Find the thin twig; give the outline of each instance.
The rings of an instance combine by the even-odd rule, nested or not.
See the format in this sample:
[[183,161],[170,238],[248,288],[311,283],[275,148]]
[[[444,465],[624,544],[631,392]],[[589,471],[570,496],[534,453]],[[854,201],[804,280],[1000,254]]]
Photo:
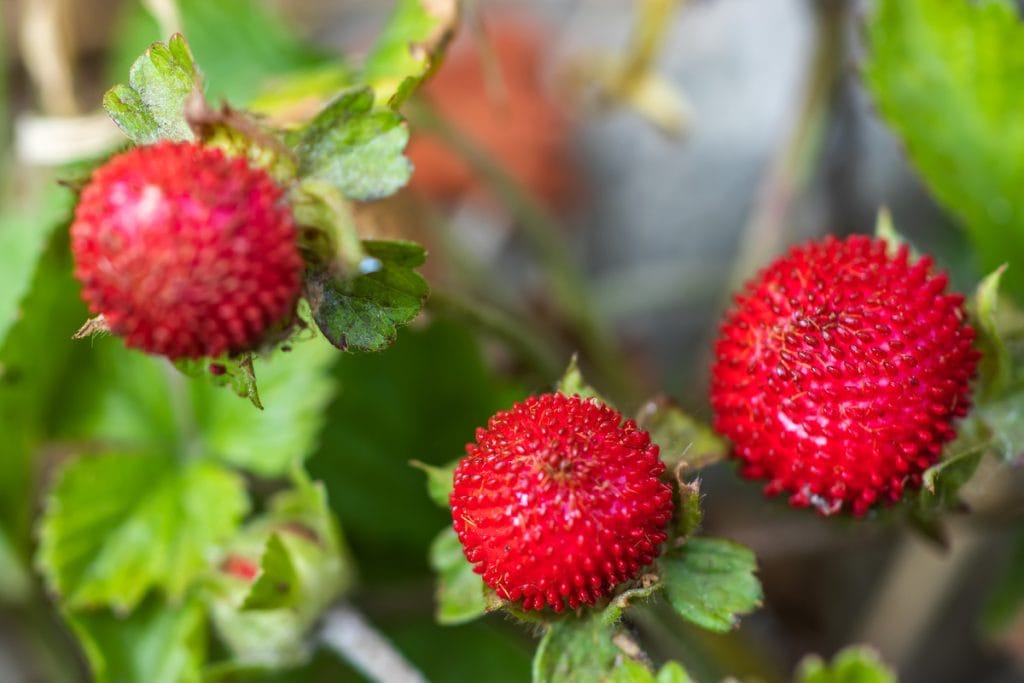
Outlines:
[[351,605],[342,602],[327,613],[321,633],[322,643],[338,654],[369,679],[382,683],[427,683],[427,679],[378,631]]

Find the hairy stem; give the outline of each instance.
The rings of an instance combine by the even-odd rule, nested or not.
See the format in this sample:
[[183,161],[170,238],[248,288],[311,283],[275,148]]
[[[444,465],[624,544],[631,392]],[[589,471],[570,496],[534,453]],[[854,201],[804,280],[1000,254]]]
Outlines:
[[352,605],[341,603],[326,614],[321,634],[322,643],[343,658],[369,679],[382,683],[426,683],[427,679],[378,631]]

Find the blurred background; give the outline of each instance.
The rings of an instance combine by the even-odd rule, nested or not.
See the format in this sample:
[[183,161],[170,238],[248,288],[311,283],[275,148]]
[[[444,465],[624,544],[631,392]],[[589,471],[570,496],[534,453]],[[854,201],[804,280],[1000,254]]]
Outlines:
[[[403,236],[423,242],[432,250],[427,272],[436,294],[428,312],[383,354],[340,357],[332,372],[337,387],[310,470],[325,483],[358,567],[359,582],[349,598],[431,681],[527,681],[534,640],[528,631],[495,615],[466,627],[435,626],[427,546],[447,517],[429,501],[410,459],[439,464],[453,459],[492,412],[548,386],[578,340],[553,311],[537,257],[550,237],[567,244],[601,335],[626,353],[624,403],[664,391],[706,421],[707,368],[718,318],[735,286],[795,241],[826,233],[871,232],[879,206],[888,205],[900,231],[951,271],[957,287],[968,290],[979,277],[962,236],[909,169],[900,146],[880,122],[860,80],[864,3],[840,0],[700,0],[672,3],[659,30],[645,36],[637,3],[621,0],[471,2],[461,36],[411,116],[414,180],[398,197],[358,208],[364,236]],[[954,519],[938,544],[883,515],[864,521],[823,520],[761,497],[758,484],[740,482],[726,462],[704,473],[707,532],[750,545],[759,558],[767,605],[728,637],[699,632],[668,616],[633,625],[648,638],[654,658],[679,658],[701,682],[733,674],[746,680],[782,681],[808,651],[828,655],[852,641],[872,644],[908,683],[1024,681],[1024,621],[988,630],[985,616],[1001,609],[1000,576],[1024,559],[1007,511]],[[168,26],[183,29],[205,74],[210,100],[254,107],[281,124],[303,114],[303,97],[275,98],[295,71],[331,78],[331,64],[359,59],[392,9],[383,0],[3,0],[0,126],[4,210],[47,216],[47,189],[65,164],[101,155],[122,141],[99,107],[103,90],[124,78],[133,59]],[[0,681],[86,680],[75,646],[39,593],[12,588],[0,607]],[[485,325],[456,293],[477,288],[558,340],[530,366],[511,351],[499,325]],[[507,192],[464,161],[434,121],[477,144],[516,187]],[[259,680],[363,680],[331,652],[320,652],[308,667]],[[640,92],[619,87],[613,67],[632,60],[646,81]],[[62,367],[71,374],[88,349],[75,347]],[[61,404],[53,403],[47,419],[60,423]],[[603,377],[614,393],[614,372]]]

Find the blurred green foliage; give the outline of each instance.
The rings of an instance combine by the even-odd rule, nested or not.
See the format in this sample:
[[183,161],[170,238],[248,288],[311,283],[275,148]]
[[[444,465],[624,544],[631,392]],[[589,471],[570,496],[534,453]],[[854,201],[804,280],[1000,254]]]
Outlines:
[[[965,0],[878,0],[868,23],[869,58],[865,68],[866,82],[883,117],[904,144],[909,157],[938,200],[963,223],[985,273],[1008,261],[1015,262],[1024,257],[1024,121],[1019,114],[1024,108],[1024,26],[1011,0],[972,2]],[[1024,267],[1010,267],[1005,275],[1009,291],[1020,301],[1024,301]]]
[[[207,98],[216,105],[223,98],[236,106],[244,105],[276,79],[313,69],[338,60],[337,55],[328,55],[296,37],[280,19],[269,12],[265,5],[248,0],[177,0],[184,30],[203,76]],[[124,3],[124,14],[116,31],[113,53],[108,72],[108,82],[121,82],[138,56],[153,42],[167,40],[170,36],[161,36],[157,21],[137,2]]]
[[883,664],[874,650],[864,647],[852,646],[840,651],[829,664],[815,656],[807,657],[801,664],[796,676],[796,683],[896,683],[896,676]]

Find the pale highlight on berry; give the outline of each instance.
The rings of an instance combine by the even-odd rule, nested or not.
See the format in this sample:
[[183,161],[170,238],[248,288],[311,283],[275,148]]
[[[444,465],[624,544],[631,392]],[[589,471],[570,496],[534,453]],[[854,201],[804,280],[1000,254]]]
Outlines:
[[250,167],[243,158],[228,158],[220,150],[189,143],[163,142],[121,153],[96,170],[81,195],[71,232],[76,277],[83,283],[83,296],[93,313],[102,314],[111,330],[125,339],[127,345],[172,358],[195,358],[249,350],[258,347],[269,327],[292,316],[299,291],[302,262],[298,252],[293,217],[280,188],[264,170]]
[[558,394],[531,397],[491,418],[486,429],[477,430],[476,442],[467,446],[468,456],[456,467],[450,501],[454,528],[475,571],[503,599],[520,603],[525,610],[576,608],[610,595],[618,585],[633,578],[658,555],[673,508],[671,488],[658,478],[666,470],[649,435],[611,408],[594,400]]
[[847,511],[861,516],[874,505],[898,501],[907,489],[920,486],[923,471],[938,461],[943,445],[955,437],[954,420],[969,412],[970,385],[979,355],[972,345],[976,333],[966,322],[962,295],[946,293],[947,275],[932,273],[932,260],[926,256],[912,263],[905,245],[891,255],[885,242],[856,235],[841,241],[831,237],[796,247],[750,282],[726,317],[716,346],[711,388],[716,429],[731,440],[744,477],[767,480],[766,494],[786,493],[794,507],[813,506],[823,515]]

